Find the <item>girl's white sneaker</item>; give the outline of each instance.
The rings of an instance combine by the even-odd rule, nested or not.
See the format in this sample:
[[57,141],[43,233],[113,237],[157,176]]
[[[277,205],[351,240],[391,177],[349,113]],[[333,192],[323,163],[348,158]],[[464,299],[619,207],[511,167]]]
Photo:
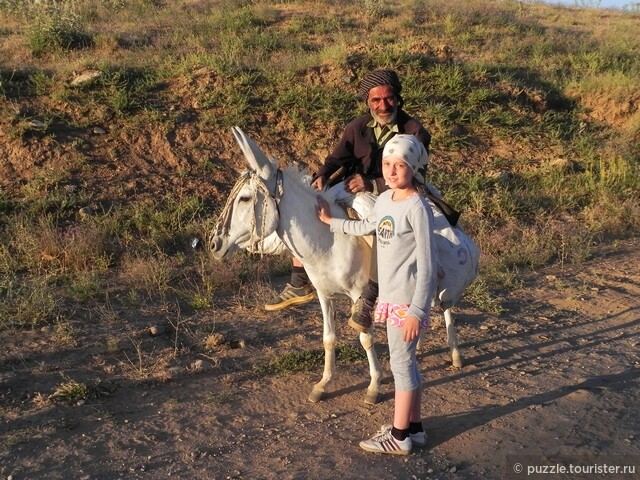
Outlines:
[[404,440],[398,440],[392,435],[390,426],[385,425],[381,428],[380,432],[370,439],[360,442],[359,446],[366,451],[376,453],[381,453],[401,455],[407,455],[411,452],[412,444],[411,436],[409,436]]

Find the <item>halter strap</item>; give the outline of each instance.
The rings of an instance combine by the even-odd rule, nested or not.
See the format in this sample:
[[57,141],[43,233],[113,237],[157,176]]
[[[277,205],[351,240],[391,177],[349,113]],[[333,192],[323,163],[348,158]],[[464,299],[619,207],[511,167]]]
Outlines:
[[279,203],[284,192],[283,181],[283,175],[282,170],[278,168],[276,171],[276,179],[275,190],[271,197],[275,200],[277,206],[279,207]]
[[[276,180],[274,192],[270,192],[262,179],[253,171],[245,171],[236,182],[231,191],[224,207],[212,232],[215,235],[220,235],[224,236],[228,235],[231,222],[233,207],[235,200],[242,188],[253,180],[257,179],[256,185],[256,189],[262,191],[267,194],[266,197],[274,199],[279,216],[279,203],[284,193],[283,180],[283,174],[281,170],[277,168],[276,173]],[[265,216],[263,214],[263,224],[261,230],[261,235],[259,238],[256,231],[255,203],[258,196],[254,196],[254,216],[251,222],[251,252],[254,253],[258,251],[254,247],[265,238],[262,234],[264,227]],[[261,245],[259,252],[263,255],[263,249]]]
[[240,190],[251,178],[253,172],[247,171],[242,174],[233,187],[231,191],[224,207],[213,230],[217,234],[222,235],[226,235],[228,234],[233,204]]

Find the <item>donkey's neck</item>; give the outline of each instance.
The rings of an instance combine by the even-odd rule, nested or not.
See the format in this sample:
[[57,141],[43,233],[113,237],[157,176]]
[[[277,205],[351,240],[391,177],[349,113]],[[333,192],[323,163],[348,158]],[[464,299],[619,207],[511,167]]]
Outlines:
[[283,180],[283,194],[279,202],[280,218],[277,230],[278,234],[291,253],[302,262],[308,275],[316,290],[327,296],[338,294],[344,294],[356,301],[368,279],[371,250],[363,239],[348,235],[332,233],[329,227],[318,219],[316,208],[318,195],[322,195],[332,206],[332,213],[334,217],[346,218],[346,213],[334,204],[334,200],[325,193],[316,192],[297,178],[285,173]]
[[319,252],[328,252],[334,243],[334,235],[330,232],[329,228],[318,219],[316,210],[317,202],[316,198],[319,193],[313,190],[292,172],[284,170],[283,175],[283,192],[278,204],[279,206],[280,220],[278,228],[278,234],[283,241],[295,256],[307,263],[308,259],[313,261]]

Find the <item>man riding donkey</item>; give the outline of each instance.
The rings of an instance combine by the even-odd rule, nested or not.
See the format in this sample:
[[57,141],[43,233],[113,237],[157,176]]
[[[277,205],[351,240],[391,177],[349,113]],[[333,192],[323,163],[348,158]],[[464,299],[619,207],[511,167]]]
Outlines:
[[[362,215],[353,200],[359,199],[364,201],[363,209],[371,208],[376,196],[387,189],[382,174],[381,163],[383,150],[386,143],[397,134],[412,134],[420,141],[428,153],[431,136],[421,123],[403,110],[402,85],[395,70],[376,70],[364,76],[358,88],[358,94],[368,106],[370,112],[353,120],[347,125],[340,141],[311,180],[312,185],[319,190],[329,187],[336,190],[336,200],[348,203]],[[316,296],[302,263],[294,257],[291,278],[283,291],[265,305],[265,309],[271,311],[311,302]],[[352,308],[349,325],[359,332],[367,332],[372,325],[372,313],[378,294],[377,271],[376,265],[371,265],[369,282]],[[425,191],[428,197],[447,210],[447,205]],[[444,214],[452,214],[451,221],[454,225],[458,214],[450,210]],[[420,174],[425,178],[426,164]],[[375,263],[375,252],[372,258]]]

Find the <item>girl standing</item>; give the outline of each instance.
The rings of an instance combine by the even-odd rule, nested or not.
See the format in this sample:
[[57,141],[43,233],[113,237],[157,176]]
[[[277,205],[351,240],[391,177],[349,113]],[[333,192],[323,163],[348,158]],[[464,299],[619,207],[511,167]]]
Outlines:
[[332,219],[328,203],[323,198],[318,198],[318,218],[331,226],[331,231],[360,236],[376,233],[379,292],[378,302],[374,315],[374,321],[386,323],[391,368],[395,386],[395,404],[393,424],[383,426],[379,433],[360,443],[360,447],[369,452],[408,455],[413,446],[425,446],[427,439],[421,420],[421,378],[416,359],[416,351],[420,328],[428,328],[431,302],[436,290],[437,257],[433,235],[433,215],[427,200],[417,193],[417,184],[425,182],[418,170],[427,163],[428,155],[423,145],[412,135],[398,134],[388,141],[383,150],[382,173],[389,190],[379,195],[369,216],[364,220]]

